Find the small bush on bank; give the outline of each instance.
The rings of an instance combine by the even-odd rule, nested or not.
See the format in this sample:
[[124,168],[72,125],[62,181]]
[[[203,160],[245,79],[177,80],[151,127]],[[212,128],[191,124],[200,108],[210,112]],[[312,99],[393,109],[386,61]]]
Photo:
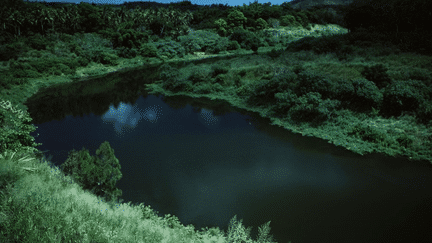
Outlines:
[[320,124],[325,121],[329,120],[330,118],[334,117],[333,112],[339,108],[341,102],[337,100],[331,100],[327,99],[323,101],[321,98],[321,94],[317,92],[311,92],[304,95],[300,96],[293,107],[289,111],[289,115],[292,120],[296,122],[308,122],[312,124],[310,125],[316,126]]
[[324,100],[325,99],[330,98],[332,94],[332,90],[334,85],[332,80],[316,73],[314,72],[309,71],[305,71],[303,72],[298,74],[297,77],[298,86],[295,89],[296,95],[300,96],[304,95],[310,92],[316,92],[320,93]]
[[425,103],[428,97],[423,96],[428,95],[422,91],[430,89],[425,85],[421,82],[414,80],[410,80],[404,81],[396,80],[390,85],[385,89],[383,96],[383,113],[387,116],[397,116],[401,115],[402,111],[417,111],[420,105]]
[[385,87],[391,83],[391,80],[387,72],[388,69],[383,65],[382,64],[378,64],[376,65],[370,66],[366,66],[362,72],[361,73],[363,77],[370,81],[374,82],[376,86],[380,89]]
[[179,42],[171,41],[170,39],[166,39],[168,40],[153,43],[157,49],[160,56],[165,56],[169,58],[174,58],[178,57],[183,58],[186,54],[186,49]]
[[352,80],[355,91],[354,95],[351,100],[351,105],[350,109],[357,111],[364,112],[371,111],[372,108],[378,109],[381,107],[383,99],[383,95],[374,83],[366,79],[360,78]]
[[271,103],[275,102],[275,94],[278,93],[284,92],[294,85],[293,84],[297,76],[294,73],[287,69],[283,69],[285,70],[273,76],[270,80],[263,79],[252,84],[252,89],[253,91],[246,102],[251,105],[262,105]]
[[159,57],[158,51],[155,45],[150,43],[145,43],[143,44],[142,44],[139,50],[141,56],[146,57]]
[[[2,154],[7,150],[16,152],[23,147],[27,147],[26,150],[31,151],[35,151],[37,146],[41,145],[41,143],[38,144],[34,142],[34,137],[29,134],[37,129],[31,123],[32,119],[28,113],[28,112],[20,110],[16,106],[12,106],[11,102],[9,101],[0,100],[0,143],[0,154]],[[4,129],[7,127],[9,129]]]

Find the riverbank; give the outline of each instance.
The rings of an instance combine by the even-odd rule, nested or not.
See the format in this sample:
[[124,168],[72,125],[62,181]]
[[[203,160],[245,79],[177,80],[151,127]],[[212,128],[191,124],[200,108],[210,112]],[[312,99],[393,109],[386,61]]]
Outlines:
[[[119,58],[118,65],[107,65],[92,62],[85,67],[79,67],[74,74],[57,76],[47,75],[41,78],[31,79],[27,84],[14,87],[10,90],[2,90],[1,94],[2,100],[10,100],[13,105],[23,110],[28,110],[23,104],[25,100],[34,94],[42,87],[63,83],[79,82],[106,76],[113,72],[133,70],[161,64],[173,65],[177,63],[188,63],[196,60],[230,58],[226,60],[217,60],[211,65],[188,65],[178,70],[184,80],[194,75],[203,75],[200,79],[213,79],[203,69],[216,65],[228,68],[226,73],[217,77],[223,85],[216,86],[218,91],[205,94],[201,94],[195,90],[172,92],[163,88],[163,80],[148,86],[150,92],[168,95],[187,95],[193,97],[203,97],[226,100],[236,107],[259,113],[264,117],[270,118],[273,124],[278,125],[295,133],[300,133],[304,136],[311,136],[324,139],[331,143],[361,155],[372,153],[381,153],[391,156],[404,156],[413,160],[425,160],[432,161],[432,155],[429,138],[432,133],[431,129],[415,121],[414,117],[408,115],[386,118],[379,116],[377,111],[366,114],[347,109],[335,110],[331,119],[315,127],[309,123],[293,124],[291,120],[286,117],[276,117],[270,105],[251,106],[247,101],[255,83],[265,82],[288,69],[292,71],[297,69],[310,71],[333,80],[342,80],[362,78],[361,73],[365,66],[376,64],[383,64],[388,66],[388,74],[392,80],[400,80],[404,70],[421,67],[425,70],[431,58],[410,53],[404,53],[399,50],[388,50],[384,53],[376,51],[376,46],[355,49],[351,57],[346,60],[342,60],[332,53],[326,53],[316,54],[315,51],[280,52],[273,56],[272,48],[285,50],[287,48],[279,45],[275,47],[260,47],[257,53],[240,49],[222,54],[205,55],[201,53],[189,54],[183,58],[169,59],[165,56],[158,58],[144,58],[140,56],[133,58]],[[402,147],[399,143],[400,139],[408,140],[409,146]],[[318,26],[309,29],[308,35],[317,31]],[[369,137],[362,136],[367,132]],[[374,140],[368,137],[380,138]]]

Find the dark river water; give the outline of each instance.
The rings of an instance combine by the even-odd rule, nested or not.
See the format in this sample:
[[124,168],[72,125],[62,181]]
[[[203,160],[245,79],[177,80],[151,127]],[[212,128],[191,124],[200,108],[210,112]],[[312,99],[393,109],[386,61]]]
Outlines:
[[193,224],[196,229],[216,226],[226,231],[230,220],[236,214],[246,227],[252,226],[252,236],[255,240],[259,227],[270,220],[271,234],[278,243],[353,242],[431,242],[432,200],[432,168],[428,165],[414,163],[404,159],[397,159],[376,154],[361,156],[336,147],[320,139],[294,134],[280,127],[269,125],[269,120],[258,117],[252,113],[240,112],[226,105],[224,114],[218,116],[214,110],[188,105],[181,108],[172,108],[159,97],[150,95],[145,98],[141,96],[134,104],[121,103],[116,110],[113,106],[103,115],[68,116],[61,120],[55,120],[38,124],[36,142],[43,143],[38,150],[49,150],[45,156],[53,155],[51,161],[58,166],[66,160],[68,151],[79,150],[84,146],[93,155],[102,142],[108,141],[121,165],[122,178],[116,186],[123,191],[122,197],[126,202],[150,204],[160,215],[169,214],[177,216],[183,225]]

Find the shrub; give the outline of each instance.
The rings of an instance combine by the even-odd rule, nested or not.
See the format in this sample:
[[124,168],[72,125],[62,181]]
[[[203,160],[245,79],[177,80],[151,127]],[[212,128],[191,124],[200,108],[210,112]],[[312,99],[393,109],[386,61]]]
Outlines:
[[81,67],[85,67],[86,66],[90,63],[89,59],[88,59],[85,57],[77,57],[77,61]]
[[117,65],[118,63],[118,57],[117,55],[103,52],[103,53],[100,54],[98,61],[103,64],[108,65]]
[[369,111],[373,108],[377,109],[381,107],[383,99],[383,95],[375,85],[370,81],[362,78],[351,80],[355,90],[355,93],[351,100],[351,109],[362,112]]
[[247,103],[251,105],[260,105],[267,104],[276,102],[274,94],[284,92],[289,89],[296,77],[294,73],[288,70],[285,70],[280,73],[274,76],[269,80],[264,79],[257,82],[258,83],[253,83],[252,88],[253,92],[248,99]]
[[154,44],[144,43],[146,44],[142,44],[139,50],[141,56],[146,57],[159,57],[159,55],[156,46]]
[[276,58],[280,56],[284,51],[283,49],[278,49],[277,51],[274,47],[269,54],[268,52],[268,55],[273,58]]
[[236,41],[241,44],[241,48],[248,50],[252,49],[253,51],[257,50],[260,44],[260,41],[258,37],[253,33],[248,31],[241,28],[236,28],[233,33],[228,38],[232,41]]
[[313,47],[312,49],[316,54],[329,53],[335,53],[341,49],[342,47],[341,38],[338,36],[322,36],[322,37],[311,39]]
[[347,134],[351,136],[354,136],[361,139],[361,140],[376,143],[384,143],[388,140],[386,134],[371,126],[364,125],[358,123],[349,130]]
[[10,71],[13,75],[14,77],[21,78],[38,78],[43,76],[28,62],[14,61],[12,60],[10,63]]
[[0,46],[0,61],[7,61],[11,59],[16,60],[20,57],[21,57],[23,53],[25,53],[31,49],[27,46],[26,46],[24,42],[14,42],[14,43],[3,45]]
[[139,51],[135,48],[130,48],[132,49],[125,47],[120,47],[116,49],[117,53],[118,56],[122,58],[135,58],[138,54],[139,56]]
[[112,48],[122,47],[133,48],[138,48],[142,42],[147,42],[150,34],[150,30],[146,31],[137,31],[132,28],[133,22],[125,22],[119,25],[116,29],[108,28],[104,30],[100,30],[98,33],[112,42]]
[[157,49],[160,56],[167,56],[168,58],[183,57],[186,53],[186,49],[181,44],[181,43],[169,40],[169,37],[168,40],[163,42],[155,42],[154,44]]
[[228,73],[229,69],[228,67],[220,65],[221,64],[216,64],[211,67],[212,71],[212,76],[214,77],[220,74],[224,74]]
[[0,72],[0,87],[6,89],[11,89],[13,86],[18,85],[22,85],[28,83],[28,79],[26,78],[16,78],[12,76],[14,75],[10,72],[2,71],[4,72]]
[[159,78],[162,80],[164,89],[176,92],[179,91],[186,91],[190,90],[192,86],[192,82],[184,78],[179,77],[182,76],[178,70],[178,69],[172,67],[168,64],[163,64],[159,69]]
[[241,47],[237,41],[230,41],[228,44],[227,50],[236,50],[241,48]]
[[47,39],[42,36],[42,35],[38,33],[34,35],[27,38],[25,42],[28,46],[36,50],[46,50],[46,46],[50,44]]
[[211,71],[207,69],[201,68],[197,66],[195,66],[191,68],[191,73],[187,79],[191,81],[194,84],[202,82],[209,82],[209,80],[211,76]]
[[296,103],[289,111],[289,115],[292,120],[297,123],[304,122],[309,122],[313,125],[318,125],[323,122],[333,117],[333,113],[340,105],[340,101],[327,99],[324,102],[321,98],[321,94],[316,92],[311,92],[306,94],[299,97]]
[[382,64],[376,64],[378,65],[370,66],[366,66],[362,72],[362,76],[368,80],[374,82],[377,87],[381,89],[385,87],[391,83],[391,80],[389,76],[386,72],[387,72],[387,68]]
[[31,123],[32,119],[27,111],[20,110],[17,106],[12,106],[11,102],[2,100],[0,102],[0,154],[2,154],[7,150],[15,152],[23,148],[30,153],[37,151],[36,147],[42,144],[40,143],[38,144],[34,142],[35,138],[29,134],[33,132],[38,128]]
[[287,90],[283,92],[277,93],[274,96],[277,101],[273,108],[272,109],[275,115],[279,117],[285,117],[288,113],[292,106],[293,107],[298,99],[297,95],[291,90]]
[[428,89],[424,83],[413,80],[403,81],[395,81],[385,89],[383,96],[383,111],[385,115],[392,116],[398,116],[404,111],[415,111],[421,106],[419,105],[426,102],[424,95],[427,95],[421,90],[426,90]]
[[297,77],[298,84],[296,88],[295,89],[296,95],[300,96],[304,95],[310,92],[316,92],[320,93],[323,97],[323,99],[331,98],[330,97],[332,93],[331,92],[331,91],[334,85],[331,79],[325,77],[314,72],[310,71],[304,71],[306,72],[299,73]]
[[217,42],[213,45],[212,45],[205,47],[205,52],[209,54],[217,54],[222,51],[226,51],[228,46],[229,41],[228,38],[219,38]]
[[96,151],[96,156],[91,156],[88,150],[84,148],[80,151],[71,151],[66,161],[60,166],[65,174],[69,174],[84,190],[88,190],[97,196],[105,198],[107,201],[111,201],[115,200],[122,195],[122,191],[114,186],[122,176],[121,170],[120,172],[121,167],[117,158],[115,157],[114,152],[107,141],[104,141]]
[[217,34],[209,31],[197,30],[198,31],[191,32],[185,36],[179,36],[178,38],[181,44],[184,48],[187,53],[191,53],[199,51],[205,51],[209,53],[218,53],[219,51],[223,51],[227,50],[229,43],[227,37],[221,37]]

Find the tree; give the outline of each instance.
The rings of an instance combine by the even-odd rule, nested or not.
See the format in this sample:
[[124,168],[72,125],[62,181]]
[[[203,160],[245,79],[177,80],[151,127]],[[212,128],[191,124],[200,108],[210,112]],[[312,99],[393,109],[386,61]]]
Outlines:
[[230,28],[239,27],[244,28],[244,23],[246,23],[247,18],[244,17],[243,13],[237,10],[234,10],[230,12],[227,19],[228,24]]
[[73,150],[69,152],[69,155],[66,161],[60,166],[64,173],[72,176],[77,184],[81,186],[84,190],[88,190],[98,196],[103,197],[108,201],[113,201],[122,195],[122,191],[115,187],[116,182],[121,179],[122,175],[121,170],[120,172],[121,167],[117,158],[115,157],[114,152],[107,141],[104,141],[96,151],[96,156],[90,156],[89,151],[83,147],[81,151]]

